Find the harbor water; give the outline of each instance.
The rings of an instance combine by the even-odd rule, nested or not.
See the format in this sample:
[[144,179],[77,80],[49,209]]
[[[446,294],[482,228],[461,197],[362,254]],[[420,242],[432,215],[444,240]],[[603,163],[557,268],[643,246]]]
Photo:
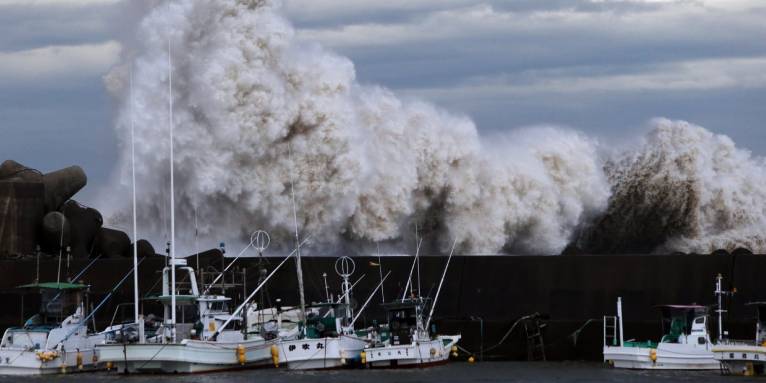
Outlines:
[[[656,382],[725,382],[738,383],[762,381],[762,379],[727,376],[721,376],[718,371],[636,371],[607,368],[604,364],[589,362],[492,362],[470,364],[463,362],[455,362],[447,365],[425,369],[371,370],[297,371],[269,369],[194,375],[161,376],[155,375],[139,375],[125,376],[105,372],[82,374],[59,375],[49,377],[23,378],[26,383],[42,382],[71,383],[104,382],[135,383],[164,382],[233,383],[321,382],[344,383],[413,383],[480,382],[484,383],[499,382],[553,382],[564,383],[605,382],[609,383]],[[0,383],[21,381],[18,377],[0,377]]]

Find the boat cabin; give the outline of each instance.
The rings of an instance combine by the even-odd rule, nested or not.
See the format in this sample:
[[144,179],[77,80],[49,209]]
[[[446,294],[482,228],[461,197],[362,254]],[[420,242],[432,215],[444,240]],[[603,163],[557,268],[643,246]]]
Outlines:
[[428,305],[429,299],[420,298],[416,299],[410,299],[398,300],[381,305],[386,312],[386,316],[388,323],[388,335],[383,330],[380,337],[389,339],[392,345],[408,344],[413,343],[413,340],[423,339],[428,337],[425,331],[423,321],[426,314],[425,310]]
[[[193,268],[186,266],[186,259],[175,259],[176,275],[176,335],[177,339],[194,339],[207,340],[219,330],[219,334],[216,339],[222,341],[240,341],[244,338],[240,330],[242,317],[232,317],[229,306],[231,298],[219,295],[201,295],[197,285],[197,279]],[[161,295],[148,299],[160,302],[164,308],[164,325],[172,323],[172,304],[170,266],[163,268],[163,286]],[[166,342],[172,338],[169,327],[164,326],[156,333],[163,334]],[[220,327],[230,319],[232,319],[226,330],[234,329],[238,331],[220,331]]]
[[341,334],[349,334],[353,333],[352,329],[347,328],[352,320],[351,311],[348,304],[327,302],[328,303],[315,303],[307,307],[306,324],[306,337],[311,338],[336,337]]
[[662,317],[662,324],[663,336],[660,343],[694,344],[704,346],[711,344],[711,341],[708,329],[708,307],[697,305],[664,305],[659,307]]
[[[84,297],[88,290],[89,285],[61,282],[50,282],[46,283],[37,283],[20,286],[18,288],[27,291],[31,291],[40,295],[40,307],[38,312],[27,320],[22,327],[12,327],[7,329],[0,343],[0,348],[35,350],[47,349],[49,345],[56,345],[66,338],[73,328],[78,327],[85,315],[84,308]],[[74,331],[87,333],[87,327],[84,326]]]

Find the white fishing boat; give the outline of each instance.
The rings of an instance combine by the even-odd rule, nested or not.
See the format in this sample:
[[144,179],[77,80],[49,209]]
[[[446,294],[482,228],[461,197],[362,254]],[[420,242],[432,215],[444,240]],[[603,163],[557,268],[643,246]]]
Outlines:
[[429,300],[422,298],[414,298],[394,301],[383,305],[387,313],[388,325],[373,329],[373,338],[377,341],[370,344],[364,351],[363,363],[372,368],[389,367],[424,367],[441,364],[448,362],[449,357],[461,336],[457,335],[450,336],[429,334],[423,322],[425,308]]
[[283,339],[278,344],[280,360],[280,364],[285,364],[289,369],[298,370],[335,369],[357,364],[361,362],[361,354],[367,343],[367,339],[354,333],[351,317],[347,315],[349,306],[345,303],[319,303],[307,307],[305,333],[299,339]]
[[712,349],[713,345],[708,330],[708,320],[707,307],[694,305],[671,305],[659,306],[663,315],[663,330],[665,334],[659,342],[649,341],[624,340],[623,331],[622,300],[618,297],[617,304],[617,316],[605,316],[603,331],[603,349],[604,361],[616,368],[658,370],[713,370],[719,368],[719,364],[714,358]]
[[723,340],[717,343],[713,348],[714,357],[721,364],[721,371],[723,374],[742,375],[747,376],[764,375],[766,372],[766,302],[753,302],[748,304],[756,309],[757,316],[755,336],[754,340],[749,341],[737,340]]
[[88,289],[87,285],[73,283],[51,282],[19,286],[23,289],[36,290],[41,296],[41,310],[21,327],[11,327],[6,330],[0,343],[0,375],[41,375],[94,370],[97,365],[93,346],[103,338],[88,331],[84,303],[83,299]]
[[[371,333],[374,341],[369,344],[362,355],[362,362],[371,368],[414,367],[425,367],[448,362],[450,354],[457,352],[456,344],[461,339],[461,335],[438,335],[431,332],[429,326],[446,274],[451,259],[454,252],[455,243],[450,254],[433,303],[429,305],[431,300],[415,294],[413,290],[408,290],[412,284],[412,275],[419,257],[419,244],[402,298],[382,305],[387,314],[387,325],[374,327]],[[425,312],[430,305],[430,313]],[[412,296],[406,299],[408,293]]]
[[359,365],[362,361],[362,353],[370,340],[366,332],[362,331],[358,332],[354,330],[354,325],[371,299],[388,276],[381,278],[381,282],[371,294],[358,312],[354,313],[351,307],[351,297],[352,285],[349,280],[355,268],[354,260],[345,256],[338,259],[335,266],[336,271],[343,280],[342,285],[343,293],[339,299],[335,300],[330,297],[328,292],[327,303],[316,303],[306,308],[305,323],[299,337],[295,339],[282,339],[279,343],[278,347],[280,362],[286,364],[289,369],[298,370],[333,369]]
[[[281,331],[277,327],[272,334],[265,330],[260,335],[248,334],[238,314],[244,307],[243,303],[232,315],[227,307],[231,299],[220,295],[199,294],[193,268],[186,266],[185,259],[174,259],[173,263],[180,273],[185,274],[190,286],[189,295],[175,294],[180,319],[175,322],[171,320],[172,302],[170,277],[172,265],[163,269],[163,295],[153,298],[165,306],[163,321],[153,328],[140,328],[137,333],[146,333],[143,338],[130,343],[130,337],[120,336],[126,329],[120,328],[112,334],[107,334],[106,341],[97,347],[100,359],[118,372],[135,373],[196,373],[262,367],[278,362],[277,339],[290,336],[290,331]],[[263,286],[265,280],[253,293]],[[139,325],[144,326],[143,320]]]

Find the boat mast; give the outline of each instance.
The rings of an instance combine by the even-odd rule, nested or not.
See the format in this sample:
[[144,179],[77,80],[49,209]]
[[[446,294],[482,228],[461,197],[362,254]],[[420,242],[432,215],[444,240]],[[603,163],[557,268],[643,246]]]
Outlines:
[[722,306],[723,302],[722,298],[725,293],[722,289],[722,275],[719,273],[716,278],[716,288],[715,293],[717,297],[718,302],[718,306],[716,312],[718,315],[718,343],[721,343],[723,340],[723,324],[722,319],[723,313],[727,312],[727,310],[724,310]]
[[407,296],[408,290],[410,291],[411,295],[414,288],[412,281],[412,275],[418,261],[419,255],[419,251],[422,243],[422,239],[421,241],[417,243],[416,252],[407,281],[407,283],[404,289],[403,294],[401,300],[405,300]]
[[[377,247],[377,252],[378,262],[379,274],[382,285],[383,278],[382,267],[382,263],[379,246],[379,242],[376,243]],[[385,304],[385,300],[384,289],[385,288],[381,287],[381,295],[382,303]]]
[[624,346],[623,325],[623,324],[622,302],[621,297],[618,297],[617,304],[617,312],[619,324],[620,342],[620,347]]
[[457,239],[455,239],[453,243],[452,248],[450,253],[442,276],[435,296],[434,301],[431,307],[431,309],[424,327],[427,330],[431,321],[440,293],[443,283],[445,279],[450,262],[454,253],[455,248],[457,243]]
[[415,238],[418,243],[418,248],[416,256],[417,270],[417,274],[418,290],[417,295],[418,299],[422,299],[421,281],[420,272],[419,247],[420,248],[423,239],[419,239],[418,232],[418,227],[416,222],[415,224]]
[[138,260],[137,243],[138,239],[137,232],[137,219],[136,196],[135,154],[134,109],[133,76],[133,67],[131,63],[130,82],[130,117],[131,139],[131,153],[132,175],[132,205],[133,243],[134,289],[134,317],[135,323],[139,323],[139,296],[138,273]]
[[174,192],[174,170],[173,127],[173,107],[172,84],[172,60],[171,41],[169,35],[168,40],[168,62],[169,114],[170,148],[170,234],[171,278],[171,330],[172,342],[176,343],[176,284],[175,261],[175,237]]
[[288,142],[288,158],[290,165],[290,187],[293,211],[296,243],[296,265],[300,302],[300,319],[304,322],[304,326],[301,331],[305,336],[305,300],[302,268],[300,247],[301,247],[299,236],[297,217],[297,211],[294,191],[293,172],[293,167],[290,143]]

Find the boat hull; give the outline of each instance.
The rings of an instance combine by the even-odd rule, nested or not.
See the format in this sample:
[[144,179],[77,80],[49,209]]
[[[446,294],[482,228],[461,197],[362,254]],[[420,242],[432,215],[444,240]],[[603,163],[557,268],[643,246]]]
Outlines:
[[762,346],[739,344],[732,344],[730,345],[718,345],[713,348],[714,357],[720,364],[722,373],[727,374],[747,376],[763,375],[766,374],[766,347]]
[[361,353],[367,344],[365,339],[349,336],[338,336],[340,337],[308,339],[286,340],[279,342],[279,356],[280,364],[285,364],[290,370],[310,370],[343,368],[361,363]]
[[[641,347],[630,347],[608,346],[604,347],[604,361],[616,368],[629,369],[656,370],[716,370],[720,368],[719,362],[715,360],[712,351],[704,348],[696,348],[683,344],[661,343],[656,349]],[[655,351],[656,359],[652,360],[652,351]]]
[[16,350],[7,350],[0,350],[0,375],[23,376],[33,376],[80,372],[94,371],[104,366],[93,362],[94,350],[81,350],[82,364],[78,365],[77,357],[78,351],[69,351],[60,353],[57,357],[49,361],[41,361],[34,351]]
[[436,339],[425,341],[420,341],[412,344],[398,345],[388,345],[381,347],[370,347],[365,350],[366,364],[371,368],[388,368],[425,367],[442,364],[448,362],[451,348],[459,341],[460,335],[456,336],[441,336]]
[[[272,365],[271,348],[274,342],[257,341],[253,342],[229,343],[194,341],[188,340],[178,344],[113,344],[97,346],[101,361],[110,363],[112,369],[122,373],[186,374],[265,367]],[[238,345],[244,346],[244,360],[239,360]]]

